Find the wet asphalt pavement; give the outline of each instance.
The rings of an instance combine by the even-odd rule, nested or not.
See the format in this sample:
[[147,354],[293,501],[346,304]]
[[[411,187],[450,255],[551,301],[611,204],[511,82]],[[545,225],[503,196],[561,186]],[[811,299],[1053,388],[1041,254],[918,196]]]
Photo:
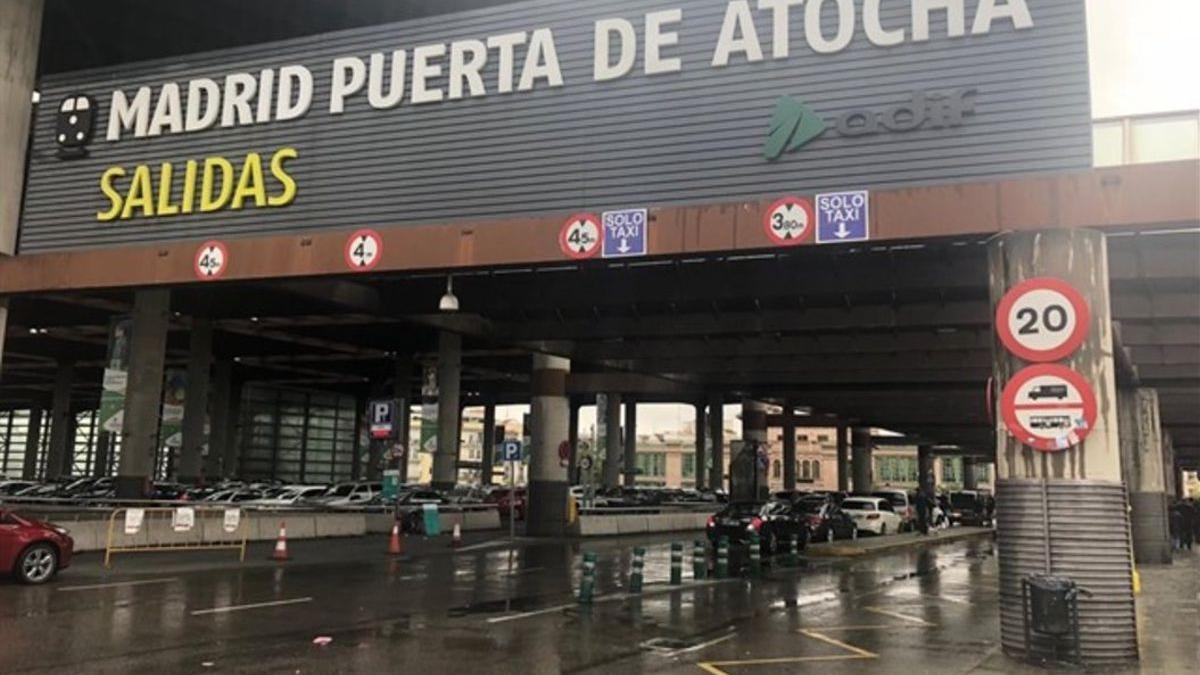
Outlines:
[[[154,554],[119,558],[112,572],[104,572],[98,555],[84,555],[52,585],[30,589],[0,580],[0,672],[311,673],[362,672],[459,673],[796,673],[942,673],[1039,671],[1003,657],[998,648],[997,570],[990,537],[848,559],[811,558],[798,568],[774,567],[762,579],[693,582],[688,545],[683,587],[670,587],[668,537],[587,542],[586,550],[598,553],[596,598],[590,608],[577,604],[580,543],[519,541],[509,573],[509,552],[499,532],[468,537],[465,549],[452,552],[442,540],[410,540],[406,559],[389,560],[383,538],[292,542],[293,561],[283,564],[266,561],[270,547],[254,546],[241,566],[230,553]],[[1146,593],[1139,598],[1144,657],[1139,672],[1194,672],[1200,657],[1200,556],[1197,552],[1167,568],[1142,570]],[[648,546],[645,590],[639,598],[625,594],[634,543]],[[313,644],[315,638],[332,638],[325,646]]]

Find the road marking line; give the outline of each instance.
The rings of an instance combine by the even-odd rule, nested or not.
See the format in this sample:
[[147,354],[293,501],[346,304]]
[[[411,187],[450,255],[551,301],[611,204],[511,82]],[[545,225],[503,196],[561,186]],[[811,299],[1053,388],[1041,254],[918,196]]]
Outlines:
[[578,603],[571,603],[517,614],[498,617],[491,617],[485,621],[490,624],[497,624],[552,613],[559,612],[579,606]]
[[870,612],[903,620],[915,624],[927,626],[933,625],[918,617],[913,616],[890,611],[877,607],[866,607],[865,610]]
[[[489,541],[462,547],[455,550],[460,553],[496,547],[507,547],[510,543],[506,540],[492,540]],[[513,546],[516,546],[517,542],[513,542]]]
[[191,615],[196,616],[223,613],[279,606],[306,603],[314,601],[312,597],[303,597],[291,599],[259,603],[222,607],[192,611]]
[[[925,626],[913,624],[887,624],[867,625],[862,625],[824,626],[819,627],[821,631],[851,631],[862,630],[893,629],[920,628]],[[935,624],[927,624],[931,626]]]
[[60,587],[56,589],[61,592],[92,590],[137,586],[168,583],[179,580],[175,577],[169,578],[122,582],[116,582],[105,584],[84,585]]
[[[678,586],[656,584],[640,593],[614,593],[593,598],[592,605],[597,604],[650,597],[684,591],[688,591],[731,582],[743,582],[740,578],[725,579],[700,581]],[[581,603],[565,604],[517,614],[489,618],[485,621],[490,624],[495,624],[558,612],[568,609],[579,607]]]
[[872,652],[865,650],[835,639],[819,632],[800,628],[799,633],[811,638],[836,646],[851,652],[857,655],[861,658],[875,659],[879,656]]
[[698,662],[696,666],[713,675],[733,675],[727,671],[721,669],[720,667],[727,667],[773,665],[797,664],[812,662],[830,662],[856,660],[877,659],[878,655],[870,655],[847,654],[839,655],[800,657],[786,657],[766,659],[759,659],[736,661],[710,662]]

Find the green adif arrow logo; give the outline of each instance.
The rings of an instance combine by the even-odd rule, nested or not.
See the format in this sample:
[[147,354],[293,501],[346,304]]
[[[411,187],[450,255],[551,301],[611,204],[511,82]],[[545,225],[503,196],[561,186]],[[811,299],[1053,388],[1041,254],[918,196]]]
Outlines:
[[778,159],[785,151],[791,152],[810,142],[825,132],[826,124],[811,108],[790,96],[785,95],[778,99],[763,150],[764,156],[769,162]]

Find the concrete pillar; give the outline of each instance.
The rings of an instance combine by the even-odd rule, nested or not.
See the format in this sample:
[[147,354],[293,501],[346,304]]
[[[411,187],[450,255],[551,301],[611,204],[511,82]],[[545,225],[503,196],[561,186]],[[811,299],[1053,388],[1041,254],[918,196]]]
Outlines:
[[527,533],[532,536],[562,536],[567,528],[569,485],[567,479],[567,469],[560,460],[559,446],[568,440],[570,410],[565,388],[570,363],[567,359],[535,353],[531,382],[531,420],[532,424],[528,492]]
[[794,411],[794,404],[790,401],[785,401],[783,408],[783,422],[782,426],[783,444],[783,486],[785,491],[795,491],[797,482],[796,467],[797,462],[796,453],[796,431]]
[[934,466],[935,458],[932,446],[926,445],[922,445],[918,447],[918,463],[919,489],[926,494],[931,496],[936,494],[936,480]]
[[403,448],[403,456],[395,462],[394,469],[399,472],[399,480],[401,484],[408,482],[408,467],[410,455],[414,450],[410,440],[411,433],[411,410],[413,390],[411,377],[414,363],[410,355],[402,355],[397,357],[395,365],[395,377],[393,385],[393,396],[396,406],[396,416],[394,420],[394,430],[395,442],[400,444]]
[[695,486],[697,490],[704,489],[707,484],[706,466],[707,456],[707,450],[706,446],[708,437],[706,425],[706,417],[705,402],[701,401],[694,404],[695,412]]
[[568,461],[568,480],[571,485],[582,484],[579,474],[578,462],[579,458],[579,417],[580,405],[575,401],[569,399],[569,413],[568,442],[570,446]]
[[630,396],[624,400],[624,407],[625,411],[623,440],[624,444],[623,469],[624,477],[623,484],[628,487],[634,487],[637,483],[637,401]]
[[204,476],[202,469],[203,451],[207,442],[206,425],[208,419],[209,390],[212,360],[213,326],[210,318],[193,318],[190,335],[189,358],[187,369],[187,389],[184,402],[184,417],[182,427],[182,445],[180,450],[178,472],[179,482],[186,484],[199,484]]
[[481,482],[483,486],[493,485],[495,450],[497,441],[495,429],[496,409],[495,402],[489,399],[485,401],[484,408],[483,426],[481,443],[482,447],[481,462]]
[[728,486],[725,480],[724,459],[724,397],[719,394],[713,394],[709,400],[708,431],[711,450],[711,468],[709,474],[708,487],[713,490],[728,490]]
[[[43,0],[6,0],[0,3],[0,257],[15,255],[26,163],[25,159],[29,140],[33,91],[35,85],[41,32]],[[0,346],[3,342],[4,311],[0,310]],[[57,105],[56,101],[47,104]]]
[[840,424],[837,428],[837,462],[838,490],[842,492],[849,492],[851,475],[850,466],[850,455],[848,435],[849,431],[848,427]]
[[1059,361],[1089,382],[1097,400],[1097,417],[1086,438],[1075,446],[1052,452],[1036,451],[1008,431],[1000,411],[1000,393],[1009,381],[1030,363],[1010,353],[997,336],[992,347],[997,457],[996,503],[997,543],[1000,574],[1001,640],[1005,652],[1016,657],[1047,656],[1050,648],[1041,641],[1026,644],[1022,620],[1021,580],[1028,574],[1047,573],[1068,577],[1094,593],[1079,600],[1080,654],[1084,666],[1099,666],[1137,659],[1138,649],[1133,593],[1132,548],[1119,448],[1106,236],[1099,230],[1060,229],[1047,231],[1007,233],[993,239],[989,246],[989,279],[991,306],[995,309],[1008,291],[1026,280],[1041,277],[1057,277],[1077,290],[1091,309],[1086,338],[1078,350]]
[[1134,555],[1138,564],[1169,564],[1172,560],[1169,532],[1169,502],[1159,404],[1158,391],[1151,389],[1120,389],[1118,393],[1119,439],[1121,449],[1123,472],[1128,491]]
[[[365,463],[362,458],[363,450],[360,444],[362,440],[365,420],[367,414],[370,397],[366,392],[359,392],[355,398],[355,406],[352,461],[351,472],[352,480],[357,481],[362,480],[365,472],[364,464],[369,464],[369,460]],[[368,439],[368,448],[372,442]]]
[[438,431],[436,451],[433,459],[432,476],[432,487],[436,489],[451,489],[457,484],[460,440],[460,396],[462,349],[462,339],[459,334],[446,331],[439,333],[439,345],[437,369],[438,401]]
[[604,452],[605,456],[604,469],[604,488],[609,489],[619,487],[621,474],[622,455],[623,451],[621,440],[621,395],[617,393],[608,393],[606,397],[606,403],[604,407]]
[[54,480],[63,475],[68,456],[72,452],[71,443],[71,393],[74,375],[74,363],[69,361],[59,361],[56,371],[52,401],[50,434],[44,476],[46,480]]
[[873,462],[872,455],[873,451],[870,428],[854,427],[851,432],[853,491],[857,493],[869,493],[873,488]]
[[147,493],[154,469],[162,395],[164,362],[170,314],[170,292],[164,289],[138,290],[135,295],[130,343],[130,359],[119,468],[115,485],[118,498],[129,499],[143,498]]
[[39,455],[41,450],[41,432],[43,416],[43,411],[41,407],[33,407],[30,411],[23,464],[22,475],[23,480],[37,480]]
[[977,463],[976,458],[969,456],[962,456],[962,475],[963,489],[973,491],[978,489]]
[[109,473],[109,459],[111,450],[112,434],[108,432],[101,431],[96,434],[96,444],[92,474],[95,477],[106,477]]
[[209,451],[204,470],[205,476],[214,481],[222,477],[236,477],[236,462],[237,458],[235,433],[237,417],[234,413],[236,400],[241,389],[236,385],[234,375],[234,361],[225,359],[216,361],[213,367],[209,393],[210,425]]

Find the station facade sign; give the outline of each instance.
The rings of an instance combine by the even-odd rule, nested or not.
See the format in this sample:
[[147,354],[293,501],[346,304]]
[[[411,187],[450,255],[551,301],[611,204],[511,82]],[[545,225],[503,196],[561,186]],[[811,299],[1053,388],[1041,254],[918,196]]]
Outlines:
[[[185,239],[203,240],[322,229],[373,230],[385,227],[557,213],[609,213],[625,209],[758,198],[772,195],[920,184],[1089,167],[1092,153],[1084,3],[1037,0],[809,0],[652,0],[640,1],[530,0],[502,6],[165,60],[49,76],[40,83],[20,244],[21,253]],[[368,241],[357,267],[371,266]],[[581,238],[574,255],[593,254]]]

